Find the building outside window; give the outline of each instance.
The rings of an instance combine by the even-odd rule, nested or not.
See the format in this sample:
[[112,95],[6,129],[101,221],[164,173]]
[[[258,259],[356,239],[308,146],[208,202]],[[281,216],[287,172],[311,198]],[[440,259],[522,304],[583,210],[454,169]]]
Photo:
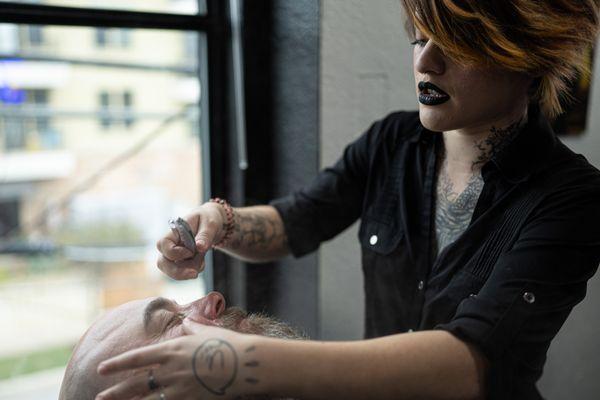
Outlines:
[[[192,59],[189,54],[190,43],[204,40],[204,32],[180,29],[116,28],[0,23],[0,327],[0,399],[56,399],[66,362],[76,341],[98,315],[115,306],[134,299],[162,295],[184,302],[198,298],[206,291],[203,281],[173,282],[157,271],[155,242],[168,230],[168,219],[182,214],[201,202],[204,173],[200,137],[200,104],[207,99],[200,96],[199,70],[206,69],[207,55],[202,52]],[[39,2],[45,5],[125,8],[124,2],[133,10],[198,14],[198,1],[147,0],[107,1],[80,0],[64,2],[50,0]],[[107,50],[99,53],[96,43]]]
[[127,29],[109,28],[96,28],[96,33],[95,37],[96,45],[102,48],[108,47],[123,48],[128,48],[131,43],[131,30]]
[[115,126],[123,126],[126,128],[131,128],[135,121],[135,117],[133,107],[133,96],[132,92],[128,90],[118,91],[111,91],[111,92],[103,90],[99,95],[99,122],[101,127],[106,130]]

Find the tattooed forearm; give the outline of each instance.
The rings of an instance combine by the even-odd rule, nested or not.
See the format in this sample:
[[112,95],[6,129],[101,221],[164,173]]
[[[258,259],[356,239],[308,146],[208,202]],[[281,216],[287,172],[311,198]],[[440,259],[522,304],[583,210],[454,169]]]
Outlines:
[[228,248],[232,250],[243,249],[267,251],[275,249],[287,248],[287,240],[282,221],[272,215],[268,215],[257,210],[247,209],[236,209],[234,225],[234,232]]
[[195,351],[192,358],[192,370],[197,381],[208,391],[216,395],[225,395],[227,389],[231,387],[237,377],[238,363],[238,358],[235,350],[232,345],[225,341],[218,339],[209,339],[199,346]]
[[[236,380],[239,375],[243,376],[244,382],[254,385],[261,383],[252,372],[260,365],[256,359],[252,358],[242,364],[239,361],[238,355],[234,347],[228,342],[224,340],[214,338],[204,341],[194,352],[192,358],[192,371],[197,382],[205,389],[213,394],[221,396],[227,394],[227,390],[237,383]],[[252,348],[246,349],[245,354],[252,352],[255,348],[253,345]]]

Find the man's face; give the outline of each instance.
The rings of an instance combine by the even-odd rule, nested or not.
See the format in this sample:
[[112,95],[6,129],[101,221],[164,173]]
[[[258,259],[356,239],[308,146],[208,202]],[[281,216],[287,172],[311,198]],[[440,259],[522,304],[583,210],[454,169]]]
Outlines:
[[[467,66],[460,65],[445,55],[439,47],[416,29],[415,34],[416,43],[413,54],[413,67],[416,95],[430,94],[434,96],[437,94],[419,89],[419,82],[431,82],[448,95],[436,98],[429,102],[419,99],[419,112],[421,123],[429,130],[443,132],[460,129],[467,133],[471,132],[480,133],[482,129],[488,130],[491,125],[504,123],[507,118],[519,116],[528,101],[527,91],[533,79],[523,74],[483,65]],[[438,99],[443,102],[435,104]]]
[[125,377],[119,374],[109,377],[101,377],[95,373],[97,365],[102,361],[132,349],[174,338],[184,335],[182,324],[184,320],[199,326],[211,325],[244,333],[293,338],[301,338],[290,327],[276,320],[256,314],[249,315],[237,308],[226,308],[225,300],[219,292],[213,292],[189,304],[180,305],[174,301],[161,297],[132,301],[117,307],[100,318],[92,325],[81,339],[74,351],[66,371],[61,390],[61,399],[81,398],[79,390],[81,385],[88,387],[90,392],[96,393]]

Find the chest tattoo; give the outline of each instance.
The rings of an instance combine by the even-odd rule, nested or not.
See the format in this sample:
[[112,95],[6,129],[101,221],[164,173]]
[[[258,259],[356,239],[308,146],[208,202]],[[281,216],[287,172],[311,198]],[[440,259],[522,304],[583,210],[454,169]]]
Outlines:
[[520,128],[527,120],[527,116],[505,128],[492,127],[489,134],[484,140],[474,142],[473,146],[478,150],[478,156],[473,162],[471,168],[472,173],[463,191],[459,192],[448,173],[446,156],[444,149],[440,152],[438,162],[439,166],[435,199],[435,232],[432,251],[436,257],[447,246],[455,241],[468,227],[472,218],[478,200],[484,186],[484,181],[481,175],[481,167],[504,148],[516,135]]
[[469,180],[465,188],[461,193],[457,193],[455,186],[443,168],[438,179],[436,194],[436,202],[435,225],[436,246],[434,246],[435,254],[439,254],[445,247],[455,241],[466,229],[469,225],[479,197],[484,185],[484,181],[479,172],[473,174]]

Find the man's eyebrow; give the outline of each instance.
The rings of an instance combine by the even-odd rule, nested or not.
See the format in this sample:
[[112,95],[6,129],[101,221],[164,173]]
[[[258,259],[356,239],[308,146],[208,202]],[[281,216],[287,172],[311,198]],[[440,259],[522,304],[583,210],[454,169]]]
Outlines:
[[173,305],[173,301],[163,297],[158,297],[150,302],[144,309],[143,317],[144,329],[147,330],[151,321],[152,317],[155,312],[159,310],[168,308],[168,307]]

